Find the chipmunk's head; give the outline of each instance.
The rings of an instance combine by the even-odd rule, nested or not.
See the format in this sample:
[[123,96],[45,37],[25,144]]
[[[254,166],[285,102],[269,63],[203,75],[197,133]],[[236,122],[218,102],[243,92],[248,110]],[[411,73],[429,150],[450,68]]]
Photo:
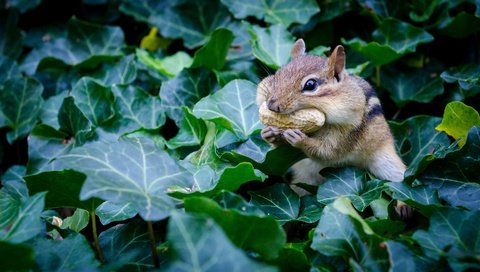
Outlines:
[[266,78],[259,84],[258,88],[257,103],[266,101],[268,108],[272,111],[283,114],[288,114],[297,110],[309,108],[315,108],[325,113],[327,119],[326,123],[340,123],[349,122],[353,115],[362,117],[365,104],[365,98],[361,89],[353,86],[345,67],[345,52],[343,46],[337,46],[328,58],[321,57],[313,55],[307,55],[304,40],[298,39],[291,50],[291,61],[287,64],[283,66],[273,75]]

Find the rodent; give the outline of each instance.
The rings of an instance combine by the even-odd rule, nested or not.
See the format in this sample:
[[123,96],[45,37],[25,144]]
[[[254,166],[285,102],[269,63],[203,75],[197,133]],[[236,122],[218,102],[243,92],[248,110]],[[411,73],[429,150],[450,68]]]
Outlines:
[[[345,67],[346,58],[344,48],[340,45],[336,47],[328,58],[306,54],[306,48],[303,39],[298,39],[291,50],[291,61],[279,69],[276,73],[265,78],[258,84],[256,101],[259,106],[265,101],[269,110],[277,113],[289,114],[298,110],[313,108],[323,112],[325,116],[325,123],[319,130],[312,133],[306,134],[298,129],[290,129],[282,130],[275,127],[267,126],[262,129],[261,136],[274,147],[287,143],[301,150],[309,157],[298,162],[292,166],[293,171],[292,188],[298,193],[303,190],[299,187],[295,188],[295,183],[308,183],[314,185],[320,185],[323,179],[319,173],[325,167],[354,166],[368,171],[378,178],[402,183],[406,166],[396,152],[394,144],[394,139],[384,116],[381,104],[372,86],[366,81],[360,77],[348,74]],[[402,201],[397,201],[397,213],[403,218],[408,218],[412,216],[412,209]]]

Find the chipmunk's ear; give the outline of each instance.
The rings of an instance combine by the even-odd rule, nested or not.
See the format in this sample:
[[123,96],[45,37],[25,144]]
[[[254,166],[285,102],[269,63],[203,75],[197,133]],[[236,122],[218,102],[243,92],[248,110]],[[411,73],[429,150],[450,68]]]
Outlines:
[[331,79],[331,77],[335,77],[338,81],[342,80],[347,73],[346,74],[345,65],[345,60],[346,62],[344,47],[340,45],[338,45],[333,51],[328,60],[328,75]]
[[298,39],[293,46],[291,50],[291,58],[293,59],[301,55],[305,55],[306,47],[304,42],[303,39]]

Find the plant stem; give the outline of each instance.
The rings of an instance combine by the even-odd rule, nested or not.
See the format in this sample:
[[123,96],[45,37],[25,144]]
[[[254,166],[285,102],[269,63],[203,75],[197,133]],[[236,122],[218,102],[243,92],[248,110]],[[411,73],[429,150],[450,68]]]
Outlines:
[[159,268],[160,266],[160,260],[157,252],[156,247],[155,237],[153,229],[153,225],[151,221],[147,221],[147,225],[149,234],[151,251],[152,251],[152,257],[155,268]]
[[380,74],[380,66],[376,66],[376,87],[379,88],[381,83]]
[[95,247],[97,252],[97,256],[102,263],[106,262],[105,261],[103,254],[100,248],[98,237],[96,222],[96,217],[95,210],[91,210],[93,211],[90,211],[92,226],[92,230]]

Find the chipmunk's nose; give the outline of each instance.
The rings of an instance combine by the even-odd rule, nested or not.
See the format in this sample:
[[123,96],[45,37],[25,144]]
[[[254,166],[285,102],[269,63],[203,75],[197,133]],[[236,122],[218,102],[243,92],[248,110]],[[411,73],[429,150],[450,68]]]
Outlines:
[[278,103],[278,99],[276,97],[272,97],[268,99],[267,104],[268,109],[274,112],[280,113],[279,112],[281,111],[280,107]]

